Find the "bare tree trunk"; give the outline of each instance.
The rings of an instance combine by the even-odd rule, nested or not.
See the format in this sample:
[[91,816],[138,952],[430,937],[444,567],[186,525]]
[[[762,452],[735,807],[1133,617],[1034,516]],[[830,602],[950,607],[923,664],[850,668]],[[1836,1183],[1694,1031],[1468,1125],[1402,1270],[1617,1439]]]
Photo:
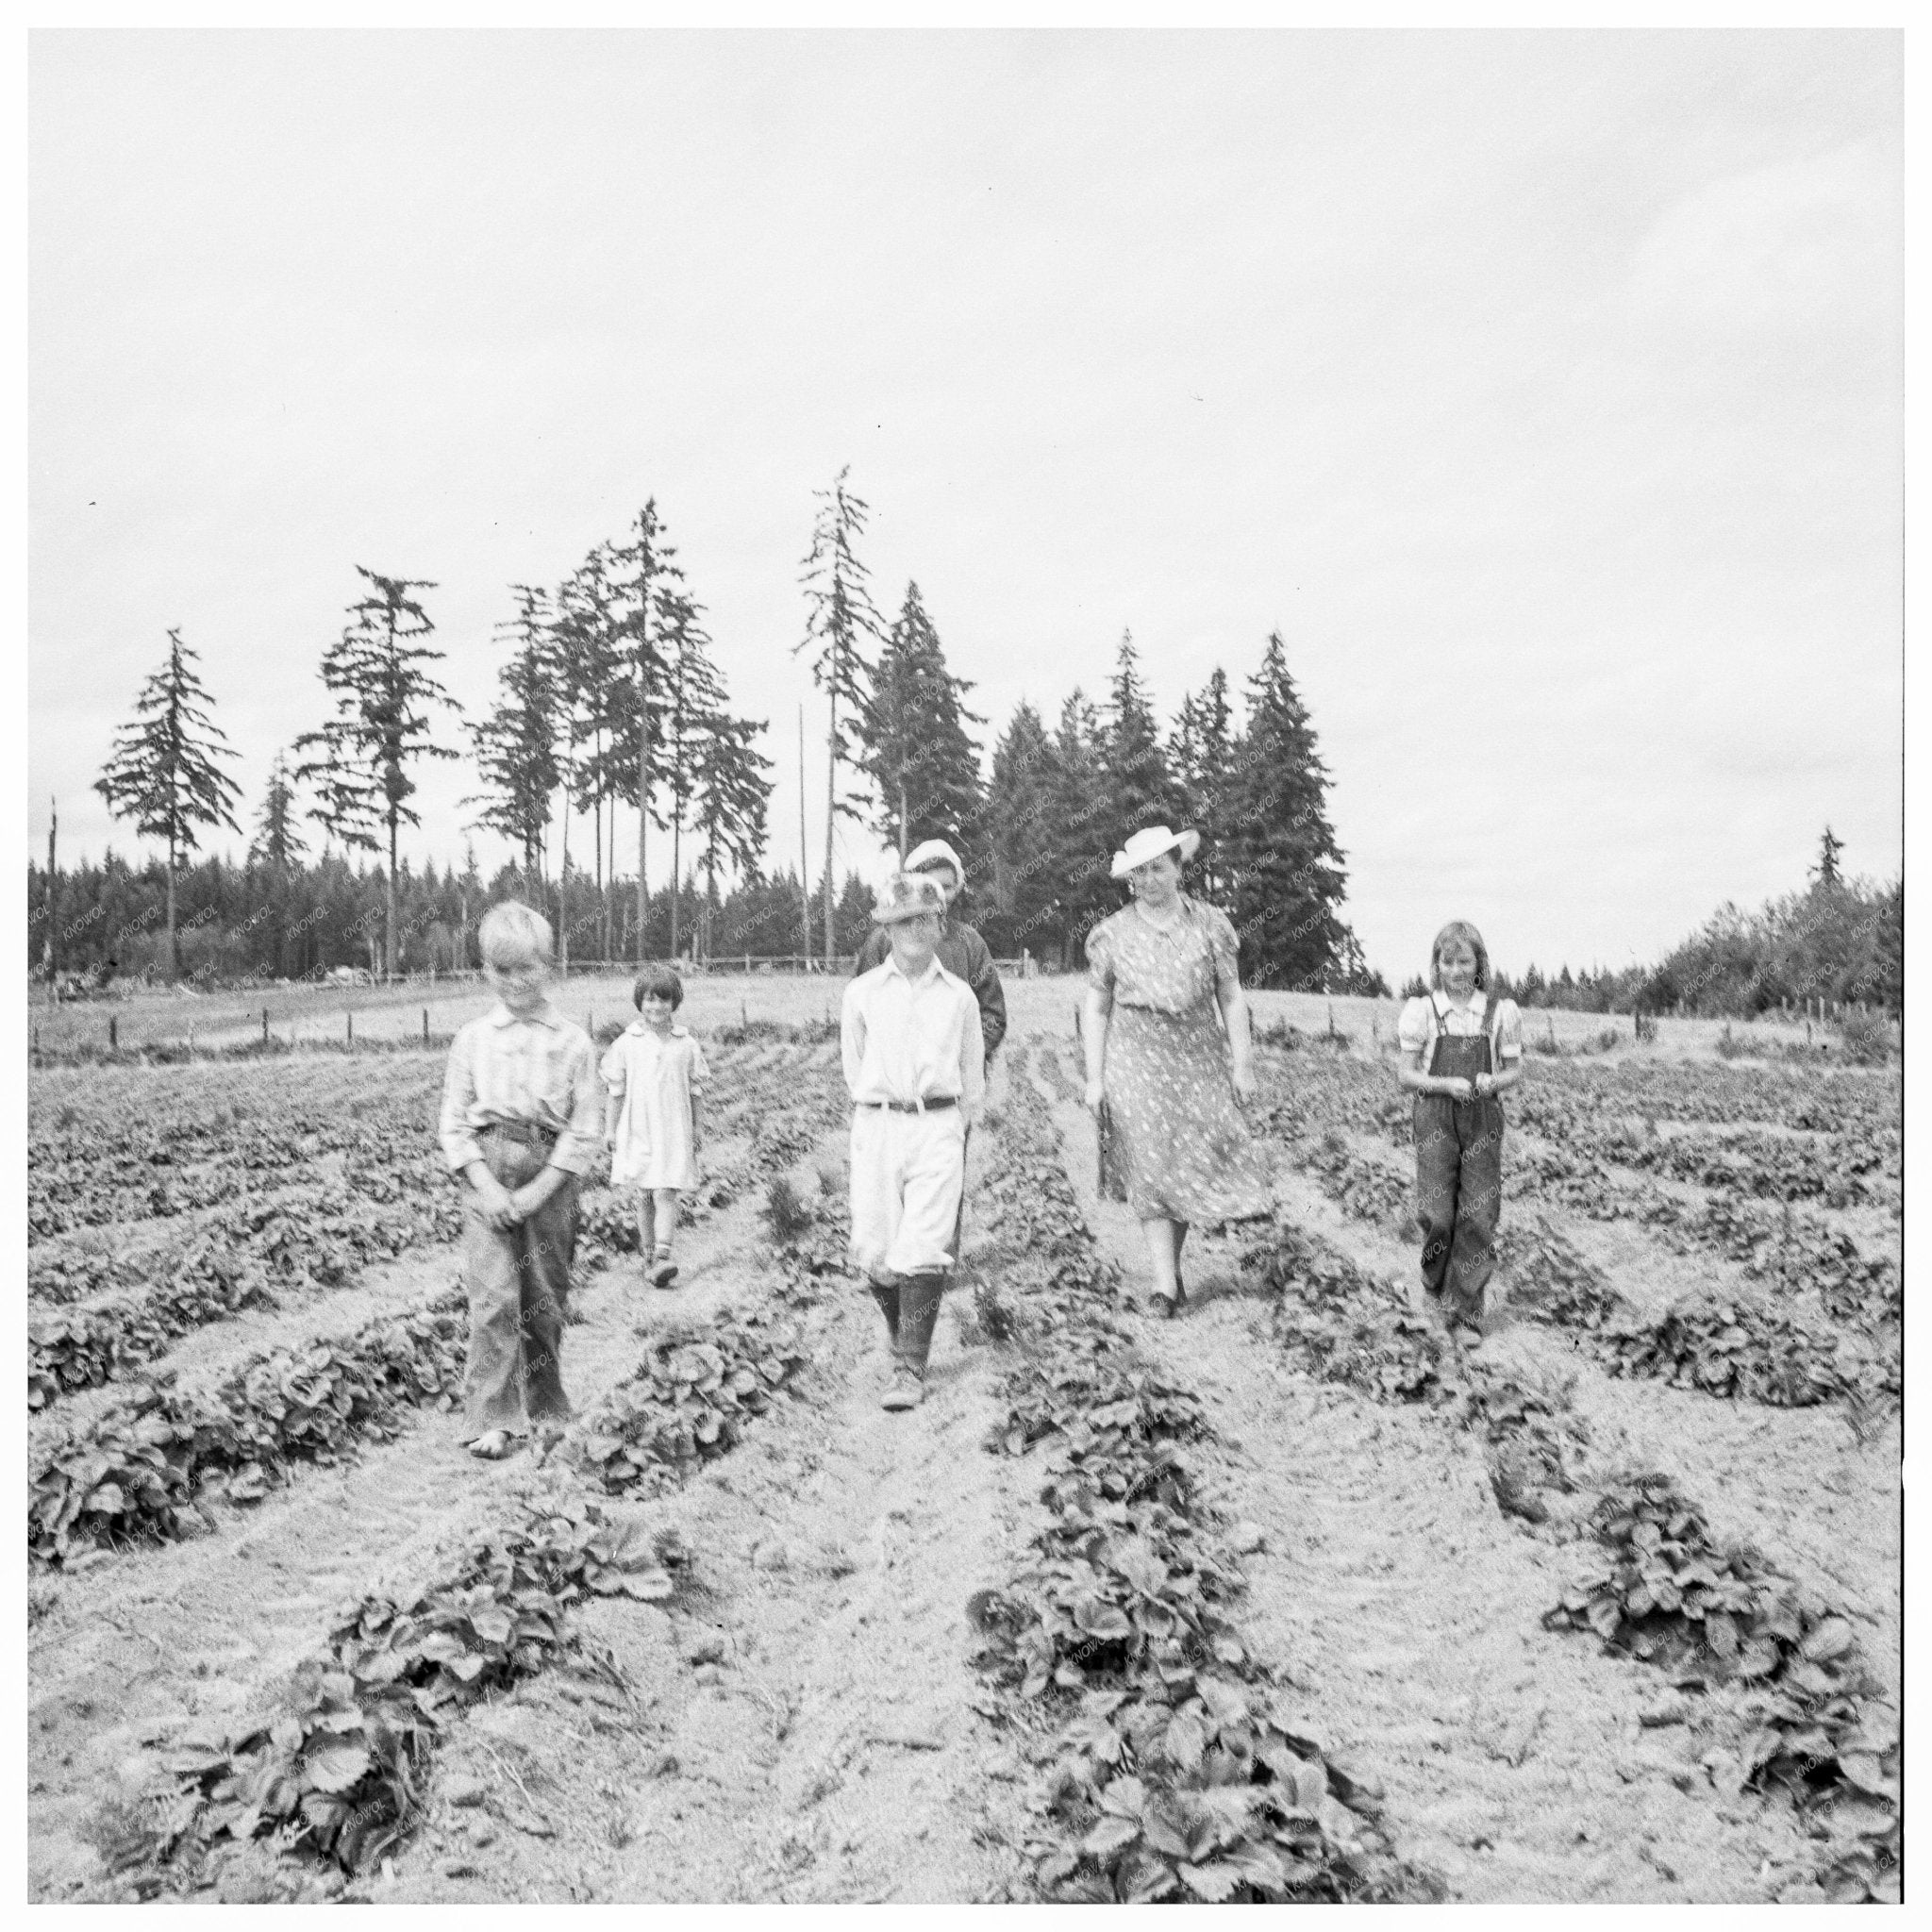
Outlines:
[[[608,933],[608,908],[605,886],[602,779],[600,775],[593,791],[593,836],[595,886],[598,904],[598,926],[603,941],[602,956],[607,964],[609,957]],[[593,758],[595,770],[602,774],[602,736],[601,727],[593,735]]]
[[389,815],[389,858],[385,887],[384,980],[393,981],[396,966],[396,860],[398,838],[396,810],[392,806]]
[[833,843],[836,806],[837,733],[836,728],[836,684],[831,691],[830,731],[828,741],[828,792],[824,920],[824,961],[829,973],[835,955],[833,898]]
[[559,971],[567,975],[569,962],[568,878],[570,799],[567,779],[563,787],[562,808],[561,853],[558,891],[558,920],[557,924]]
[[908,849],[908,803],[906,783],[902,773],[899,787],[899,858],[902,870],[905,864]]
[[803,707],[802,702],[799,708],[799,765],[801,791],[801,858],[800,879],[803,956],[808,966],[811,947],[808,867],[807,833],[808,805],[806,787],[805,743]]
[[176,924],[176,893],[175,889],[176,845],[171,835],[168,851],[166,894],[167,939],[170,980],[178,980],[180,974]]
[[679,931],[679,896],[681,876],[681,807],[674,791],[673,860],[671,882],[670,939],[669,956],[673,961],[676,960]]
[[43,951],[43,962],[49,988],[54,986],[57,970],[56,932],[58,904],[58,864],[57,859],[58,806],[54,803],[50,824],[47,870],[44,908],[47,922]]

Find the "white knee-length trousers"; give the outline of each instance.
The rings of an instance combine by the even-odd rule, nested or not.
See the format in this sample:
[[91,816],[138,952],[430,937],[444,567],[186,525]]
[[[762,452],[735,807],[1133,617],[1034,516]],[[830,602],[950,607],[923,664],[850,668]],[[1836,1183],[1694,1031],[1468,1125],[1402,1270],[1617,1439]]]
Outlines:
[[958,1108],[922,1114],[861,1106],[855,1110],[850,1142],[851,1252],[856,1264],[869,1273],[905,1274],[950,1267],[954,1259],[951,1249],[964,1177],[964,1123]]

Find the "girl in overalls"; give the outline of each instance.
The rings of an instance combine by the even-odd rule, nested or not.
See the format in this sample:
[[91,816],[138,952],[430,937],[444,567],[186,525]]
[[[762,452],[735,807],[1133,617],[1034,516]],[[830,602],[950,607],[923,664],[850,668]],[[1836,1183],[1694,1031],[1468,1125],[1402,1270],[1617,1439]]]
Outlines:
[[1513,1000],[1488,1000],[1489,958],[1482,938],[1469,923],[1456,920],[1443,927],[1433,943],[1429,995],[1409,999],[1399,1021],[1400,1085],[1414,1093],[1413,1131],[1417,1166],[1417,1220],[1423,1239],[1422,1274],[1430,1306],[1453,1335],[1464,1327],[1480,1338],[1485,1289],[1495,1266],[1494,1241],[1500,1217],[1504,1113],[1499,1095],[1522,1076],[1521,1016]]

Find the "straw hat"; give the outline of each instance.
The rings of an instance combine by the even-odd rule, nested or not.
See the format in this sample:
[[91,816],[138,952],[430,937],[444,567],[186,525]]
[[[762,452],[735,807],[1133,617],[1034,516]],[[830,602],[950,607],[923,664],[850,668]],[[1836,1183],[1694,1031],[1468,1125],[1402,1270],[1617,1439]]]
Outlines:
[[1183,864],[1193,857],[1200,844],[1200,833],[1192,828],[1175,832],[1162,824],[1141,829],[1131,836],[1123,849],[1115,851],[1109,874],[1115,879],[1123,878],[1135,868],[1170,850],[1176,850]]
[[965,879],[964,866],[954,848],[943,839],[933,838],[917,844],[907,854],[903,868],[908,872],[920,872],[936,863],[943,863],[951,867],[957,881],[963,886]]
[[892,874],[878,897],[873,914],[874,924],[882,925],[902,922],[928,912],[942,917],[945,910],[944,893],[938,882],[928,876],[902,872]]

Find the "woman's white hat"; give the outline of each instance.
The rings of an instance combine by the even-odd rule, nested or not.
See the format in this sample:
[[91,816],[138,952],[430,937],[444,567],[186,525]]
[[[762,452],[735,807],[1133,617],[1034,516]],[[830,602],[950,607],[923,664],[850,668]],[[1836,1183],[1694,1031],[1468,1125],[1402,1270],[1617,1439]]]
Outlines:
[[1200,844],[1200,833],[1191,827],[1175,833],[1163,824],[1141,829],[1131,836],[1124,848],[1114,853],[1109,874],[1116,879],[1122,878],[1135,868],[1170,850],[1177,850],[1181,861],[1185,862],[1193,857]]
[[959,884],[963,885],[965,878],[964,867],[955,849],[944,839],[933,838],[915,845],[906,856],[903,869],[909,873],[922,871],[934,864],[942,862],[950,867]]

